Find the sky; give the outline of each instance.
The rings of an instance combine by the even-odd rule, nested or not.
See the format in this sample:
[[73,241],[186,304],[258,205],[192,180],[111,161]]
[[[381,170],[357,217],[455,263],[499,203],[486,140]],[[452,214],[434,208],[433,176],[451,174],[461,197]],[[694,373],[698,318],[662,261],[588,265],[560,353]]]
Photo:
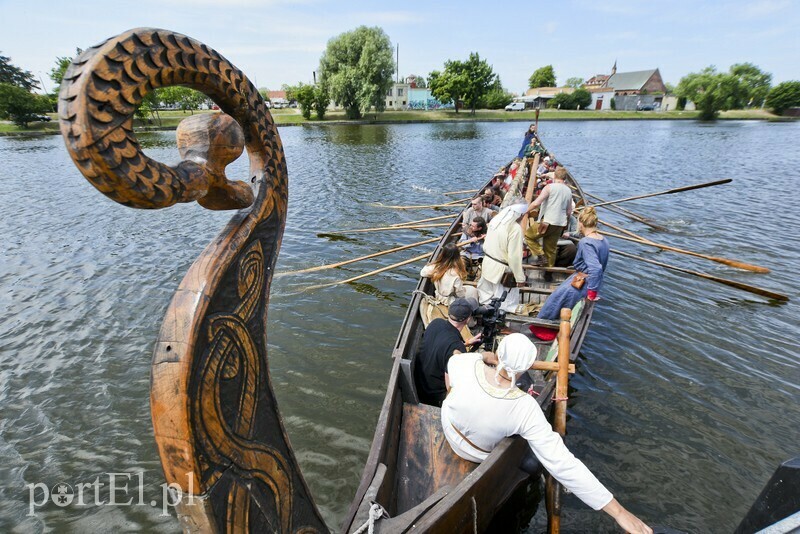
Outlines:
[[282,84],[310,82],[329,39],[361,25],[380,26],[399,49],[399,70],[402,77],[412,74],[427,76],[431,70],[441,70],[446,59],[465,59],[475,51],[492,65],[507,90],[522,93],[533,70],[552,63],[560,85],[568,78],[607,74],[616,60],[619,72],[659,68],[665,82],[677,84],[681,77],[710,65],[726,71],[734,63],[751,62],[773,75],[773,84],[800,78],[800,0],[653,1],[631,0],[570,0],[514,2],[493,1],[387,2],[312,0],[115,0],[0,0],[0,54],[10,57],[13,64],[31,72],[49,89],[54,84],[47,75],[59,56],[74,56],[76,47],[86,48],[133,27],[154,27],[180,32],[211,46],[242,70],[257,86],[278,90]]

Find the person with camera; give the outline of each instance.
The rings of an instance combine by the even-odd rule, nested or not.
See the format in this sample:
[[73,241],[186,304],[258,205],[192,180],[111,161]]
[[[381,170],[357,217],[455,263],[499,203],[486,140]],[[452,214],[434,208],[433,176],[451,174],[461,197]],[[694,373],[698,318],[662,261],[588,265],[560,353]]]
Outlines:
[[506,289],[511,288],[502,307],[505,311],[514,312],[519,302],[519,291],[515,288],[524,286],[526,278],[522,265],[523,234],[520,222],[527,211],[528,205],[523,201],[504,208],[489,224],[483,247],[484,257],[482,265],[482,274],[477,286],[480,304],[488,304],[493,297],[499,297]]
[[503,338],[498,347],[495,367],[476,354],[458,354],[449,359],[447,366],[448,394],[442,405],[441,419],[445,436],[453,451],[464,460],[481,463],[504,437],[518,435],[527,441],[532,452],[546,470],[575,495],[594,510],[602,510],[614,518],[618,525],[627,532],[642,534],[652,534],[652,529],[622,506],[588,468],[567,449],[560,435],[553,430],[535,399],[516,386],[516,380],[532,367],[537,355],[536,346],[523,334],[515,333]]
[[439,318],[435,319],[429,323],[423,334],[420,351],[417,355],[414,370],[414,378],[420,402],[436,406],[441,406],[447,394],[446,379],[446,372],[448,360],[455,354],[467,352],[467,347],[481,342],[482,335],[475,336],[465,343],[461,335],[461,331],[466,325],[472,315],[478,308],[476,299],[459,298],[450,303],[447,320]]

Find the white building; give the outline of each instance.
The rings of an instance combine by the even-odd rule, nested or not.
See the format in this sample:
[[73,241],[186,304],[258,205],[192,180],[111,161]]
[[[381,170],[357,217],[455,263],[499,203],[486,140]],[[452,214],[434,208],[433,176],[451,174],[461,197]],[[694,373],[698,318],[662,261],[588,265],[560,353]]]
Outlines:
[[388,90],[386,97],[386,110],[405,110],[409,101],[409,94],[410,84],[406,83],[396,83]]

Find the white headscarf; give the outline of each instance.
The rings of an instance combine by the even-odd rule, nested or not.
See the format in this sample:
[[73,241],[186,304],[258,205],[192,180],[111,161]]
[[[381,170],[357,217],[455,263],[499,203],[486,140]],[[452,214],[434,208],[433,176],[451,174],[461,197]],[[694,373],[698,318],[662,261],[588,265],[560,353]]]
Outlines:
[[514,387],[516,380],[516,376],[530,369],[537,356],[537,347],[532,343],[528,337],[520,333],[513,333],[502,339],[497,350],[498,362],[495,373],[495,383],[499,386],[499,374],[502,369],[505,369],[511,380],[511,384],[509,388]]
[[507,225],[514,222],[526,213],[528,208],[528,203],[517,203],[502,209],[499,214],[492,218],[488,226],[490,228],[496,228]]

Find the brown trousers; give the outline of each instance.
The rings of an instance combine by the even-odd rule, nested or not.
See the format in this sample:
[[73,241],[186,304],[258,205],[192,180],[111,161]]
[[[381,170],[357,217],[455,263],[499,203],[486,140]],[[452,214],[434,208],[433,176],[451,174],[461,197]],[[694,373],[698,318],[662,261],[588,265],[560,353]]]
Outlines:
[[[539,237],[538,230],[539,223],[534,221],[526,231],[524,237],[526,244],[533,255],[540,255],[544,254],[547,260],[547,265],[552,267],[555,264],[558,241],[565,230],[566,226],[560,226],[550,225],[543,235]],[[542,241],[541,246],[539,242],[540,237]]]

